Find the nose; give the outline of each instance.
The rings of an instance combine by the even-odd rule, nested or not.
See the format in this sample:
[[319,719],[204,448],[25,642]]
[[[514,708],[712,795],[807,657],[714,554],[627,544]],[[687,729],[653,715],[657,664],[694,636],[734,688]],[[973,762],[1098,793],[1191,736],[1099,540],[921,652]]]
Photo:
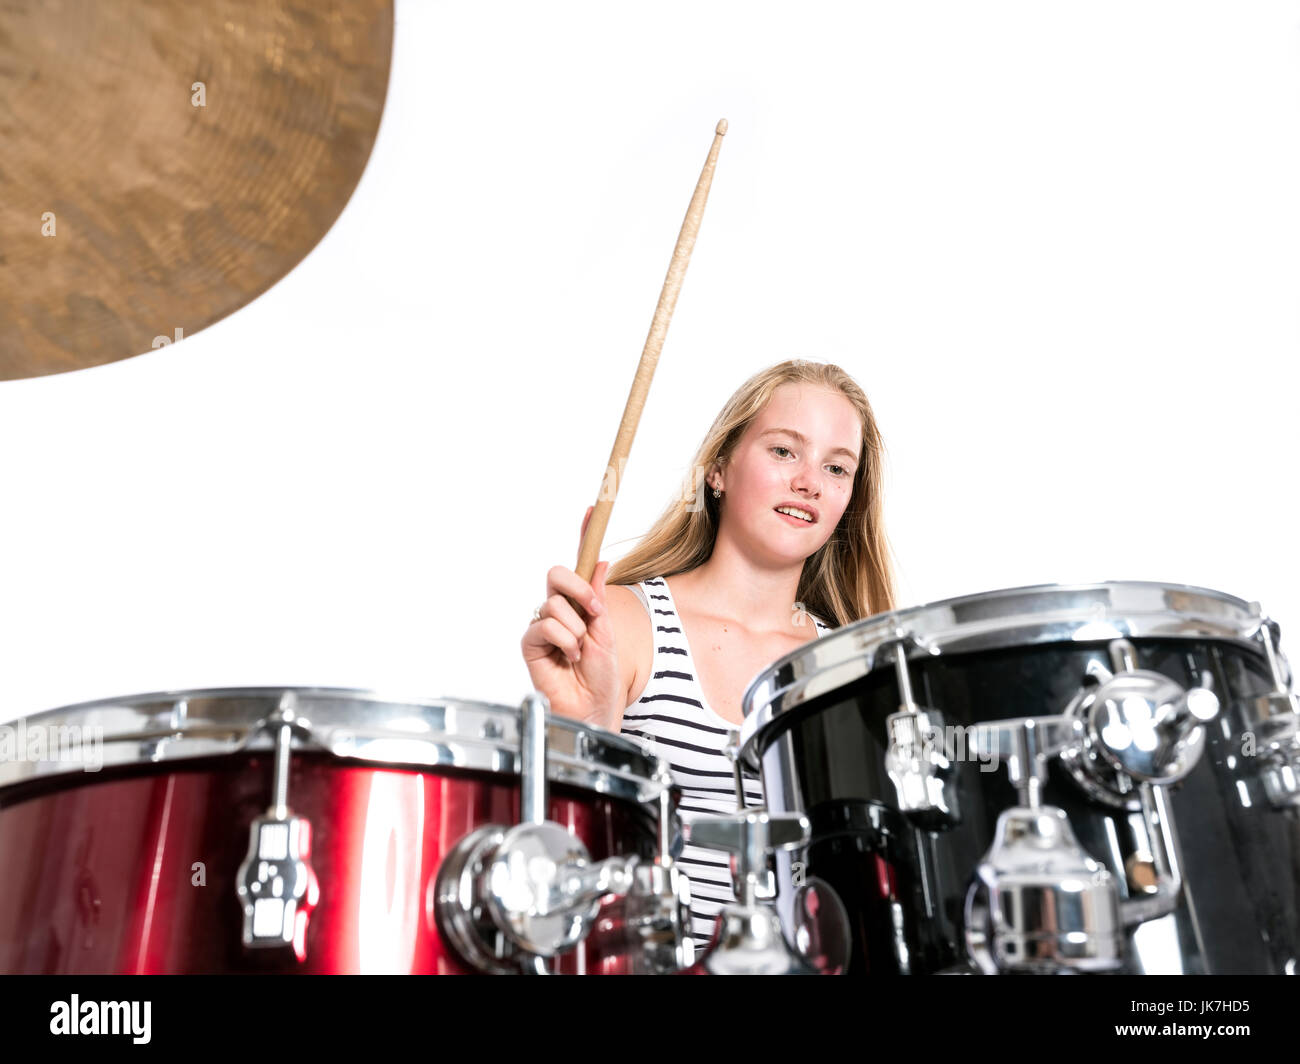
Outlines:
[[801,465],[791,478],[791,490],[806,498],[817,498],[821,495],[822,482],[818,471],[805,465]]

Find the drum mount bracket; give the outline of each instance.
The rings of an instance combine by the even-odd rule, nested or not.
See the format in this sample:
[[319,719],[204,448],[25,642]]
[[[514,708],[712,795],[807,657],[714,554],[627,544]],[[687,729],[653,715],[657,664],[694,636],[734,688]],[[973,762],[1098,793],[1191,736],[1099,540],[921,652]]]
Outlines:
[[816,970],[786,942],[773,901],[775,887],[768,866],[768,855],[780,849],[795,849],[805,844],[810,834],[810,823],[803,814],[772,814],[763,809],[749,808],[727,816],[701,816],[687,826],[689,841],[694,845],[732,852],[737,901],[724,907],[718,918],[717,945],[703,958],[703,967],[711,974],[770,975],[817,974]]
[[688,932],[689,883],[671,857],[672,823],[670,780],[666,767],[660,765],[660,853],[652,863],[635,856],[615,856],[593,863],[583,842],[565,827],[546,819],[548,789],[546,751],[547,701],[535,693],[524,701],[521,719],[521,822],[512,827],[489,825],[476,830],[457,843],[440,868],[434,884],[434,906],[439,927],[464,960],[478,970],[496,973],[545,973],[545,960],[572,948],[589,933],[605,898],[626,897],[628,920],[642,940],[644,963],[653,971],[675,971],[693,961],[693,945]]

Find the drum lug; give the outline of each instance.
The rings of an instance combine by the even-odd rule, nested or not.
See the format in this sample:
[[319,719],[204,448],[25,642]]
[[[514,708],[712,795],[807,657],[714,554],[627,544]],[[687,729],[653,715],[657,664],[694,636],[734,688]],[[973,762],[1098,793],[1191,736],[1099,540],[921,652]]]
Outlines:
[[884,650],[892,656],[899,692],[899,710],[886,719],[888,742],[885,757],[886,770],[894,786],[899,809],[917,826],[925,830],[946,830],[960,823],[955,761],[946,739],[945,720],[939,711],[920,706],[915,702],[907,662],[906,647],[916,641],[900,628],[898,638]]
[[1290,688],[1290,675],[1277,643],[1276,625],[1261,615],[1257,636],[1264,648],[1273,684],[1273,691],[1244,701],[1241,708],[1247,733],[1254,738],[1254,755],[1259,759],[1258,775],[1272,807],[1279,810],[1300,809],[1300,701]]
[[288,805],[290,756],[294,732],[309,734],[311,725],[295,715],[292,695],[287,695],[259,729],[274,731],[273,801],[265,815],[255,818],[250,827],[250,847],[236,877],[237,894],[244,911],[242,942],[248,948],[292,948],[299,962],[305,960],[307,923],[319,897],[319,884],[310,862],[311,826],[307,819],[293,814]]
[[810,833],[810,823],[803,814],[770,814],[766,810],[750,808],[732,816],[700,816],[687,826],[687,840],[694,845],[727,851],[736,855],[732,863],[738,901],[725,906],[719,916],[716,946],[702,959],[703,968],[711,974],[819,974],[785,939],[772,898],[775,892],[767,856],[779,849],[793,849],[805,845]]

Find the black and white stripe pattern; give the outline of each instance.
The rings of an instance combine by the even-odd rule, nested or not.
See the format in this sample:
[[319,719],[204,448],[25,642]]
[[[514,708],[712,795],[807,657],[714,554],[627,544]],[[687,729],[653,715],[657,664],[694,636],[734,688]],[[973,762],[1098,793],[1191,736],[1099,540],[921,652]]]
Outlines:
[[[639,699],[624,712],[622,732],[641,741],[648,750],[668,761],[674,781],[681,787],[680,815],[685,823],[701,815],[729,814],[736,811],[734,778],[731,763],[723,752],[730,733],[740,729],[708,707],[667,581],[658,577],[633,586],[650,615],[654,638],[653,673]],[[679,861],[692,886],[691,923],[697,942],[708,941],[722,905],[735,899],[727,853],[687,844]],[[747,807],[764,804],[761,780],[747,769],[743,783]],[[814,616],[819,636],[831,629]]]

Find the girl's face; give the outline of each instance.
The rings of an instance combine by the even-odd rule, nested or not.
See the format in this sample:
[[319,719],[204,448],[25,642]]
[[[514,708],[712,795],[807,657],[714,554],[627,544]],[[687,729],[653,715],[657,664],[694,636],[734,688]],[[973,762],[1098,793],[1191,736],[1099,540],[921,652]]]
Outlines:
[[741,438],[730,460],[710,477],[710,484],[724,489],[722,522],[725,533],[742,541],[746,551],[776,565],[800,563],[828,542],[848,505],[861,456],[862,426],[856,409],[842,393],[815,385],[789,383],[778,386],[769,402]]

